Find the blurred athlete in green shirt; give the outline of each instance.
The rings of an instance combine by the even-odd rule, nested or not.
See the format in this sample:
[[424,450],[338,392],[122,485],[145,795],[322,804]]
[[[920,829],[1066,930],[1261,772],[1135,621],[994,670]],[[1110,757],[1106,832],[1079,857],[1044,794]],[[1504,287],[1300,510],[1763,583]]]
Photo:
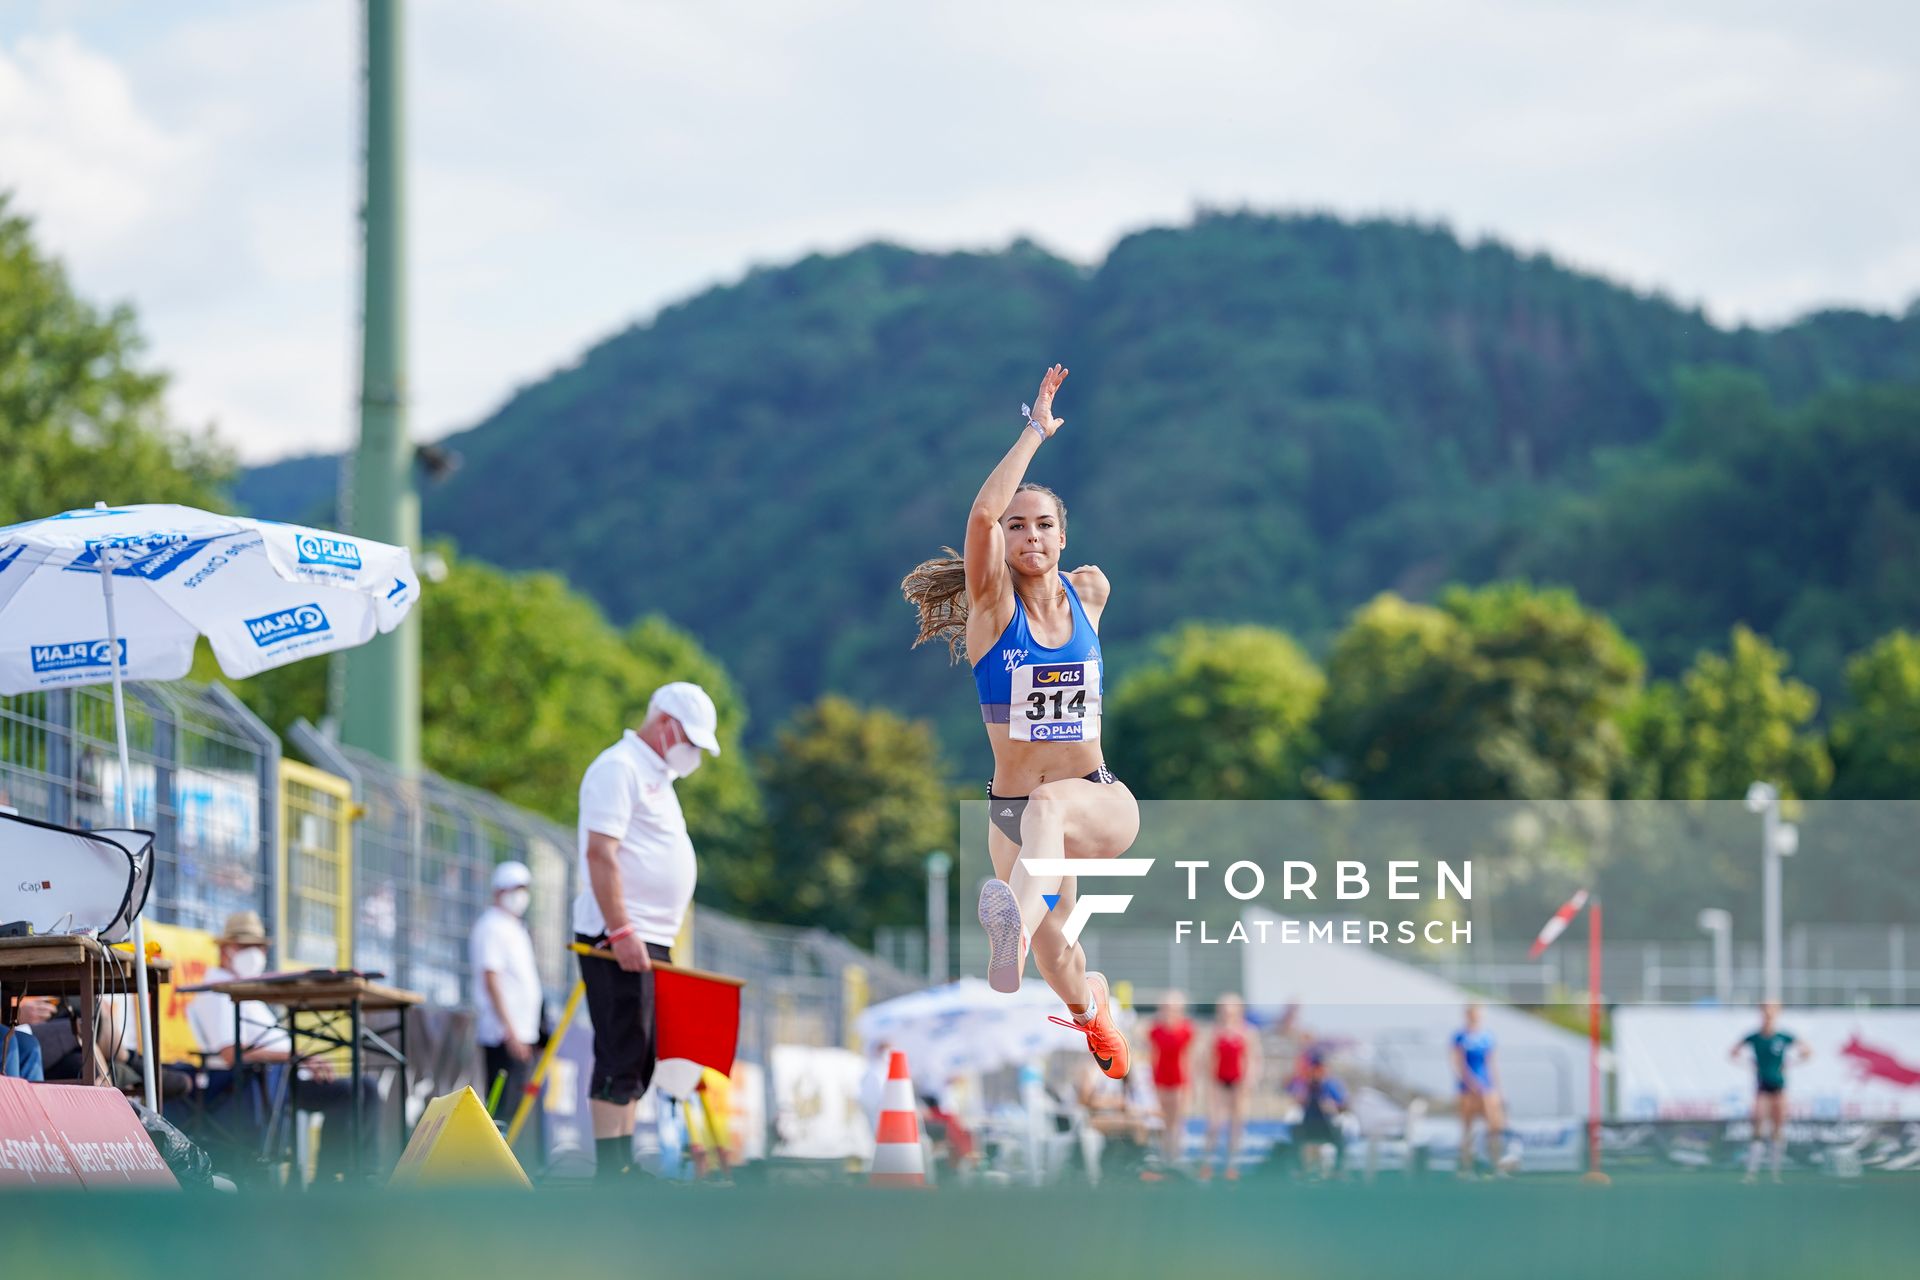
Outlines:
[[1754,1133],[1748,1156],[1745,1181],[1751,1182],[1756,1179],[1764,1141],[1771,1140],[1771,1165],[1773,1181],[1780,1182],[1784,1145],[1784,1124],[1786,1116],[1785,1069],[1787,1053],[1793,1048],[1797,1061],[1804,1061],[1811,1056],[1811,1050],[1792,1035],[1776,1027],[1780,1008],[1777,1001],[1768,1001],[1761,1006],[1762,1023],[1759,1029],[1740,1040],[1733,1048],[1730,1056],[1737,1060],[1745,1052],[1751,1052],[1756,1072],[1756,1097],[1754,1113]]

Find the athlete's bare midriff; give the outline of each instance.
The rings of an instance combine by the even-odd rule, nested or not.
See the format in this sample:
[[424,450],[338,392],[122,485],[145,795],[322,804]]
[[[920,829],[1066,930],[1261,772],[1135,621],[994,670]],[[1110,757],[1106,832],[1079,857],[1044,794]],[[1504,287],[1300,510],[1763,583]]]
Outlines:
[[996,795],[1012,797],[1026,796],[1045,783],[1065,778],[1083,778],[1105,763],[1100,741],[1071,743],[1038,743],[1021,741],[1010,738],[1005,724],[988,724],[987,731],[995,763],[992,791]]

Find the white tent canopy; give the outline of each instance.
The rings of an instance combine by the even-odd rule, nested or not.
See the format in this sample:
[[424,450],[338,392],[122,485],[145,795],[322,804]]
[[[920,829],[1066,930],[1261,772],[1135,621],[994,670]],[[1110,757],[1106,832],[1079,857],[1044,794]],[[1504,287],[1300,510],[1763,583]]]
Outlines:
[[[1270,922],[1264,932],[1273,941],[1243,945],[1243,982],[1248,1002],[1260,1008],[1297,1007],[1297,1025],[1311,1038],[1336,1044],[1380,1079],[1431,1097],[1451,1097],[1454,1087],[1450,1040],[1463,1023],[1463,1006],[1477,999],[1472,992],[1367,946],[1307,940],[1304,928],[1297,944],[1280,944],[1282,917],[1258,907],[1243,913],[1250,937],[1261,937],[1260,921]],[[1517,1117],[1585,1116],[1588,1108],[1588,1040],[1533,1015],[1485,1001],[1483,1027],[1494,1036],[1497,1066],[1509,1113]]]
[[906,1051],[913,1080],[922,1091],[939,1091],[955,1076],[1015,1066],[1042,1058],[1059,1049],[1085,1049],[1085,1034],[1048,1022],[1048,1015],[1065,1013],[1059,997],[1042,982],[1028,980],[1016,994],[998,994],[982,979],[970,977],[938,987],[915,992],[870,1007],[857,1017],[856,1027],[864,1043]]

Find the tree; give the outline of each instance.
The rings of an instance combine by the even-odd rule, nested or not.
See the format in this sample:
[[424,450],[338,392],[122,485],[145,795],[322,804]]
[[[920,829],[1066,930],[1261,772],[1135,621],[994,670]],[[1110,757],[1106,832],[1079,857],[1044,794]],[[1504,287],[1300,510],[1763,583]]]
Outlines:
[[1341,782],[1365,794],[1394,794],[1397,788],[1415,786],[1414,796],[1424,796],[1438,781],[1418,782],[1413,779],[1417,758],[1432,741],[1439,727],[1425,718],[1438,708],[1431,698],[1450,673],[1469,662],[1470,639],[1457,620],[1438,608],[1409,602],[1391,593],[1383,593],[1358,611],[1333,644],[1327,667],[1328,686],[1317,731]]
[[[562,571],[620,622],[654,608],[696,631],[773,724],[828,689],[937,719],[951,752],[978,751],[978,730],[937,657],[908,651],[905,606],[879,607],[911,564],[957,538],[958,524],[1039,367],[1059,352],[1075,367],[1061,407],[1069,425],[1037,457],[1032,475],[1066,496],[1074,559],[1103,564],[1116,588],[1101,634],[1113,655],[1192,618],[1283,626],[1316,653],[1355,608],[1383,589],[1516,578],[1565,584],[1615,618],[1668,679],[1743,618],[1792,648],[1800,678],[1837,693],[1845,656],[1920,613],[1920,308],[1895,316],[1833,311],[1775,330],[1721,329],[1700,313],[1490,242],[1464,243],[1443,227],[1205,212],[1189,225],[1130,234],[1091,269],[1021,243],[993,254],[923,254],[881,244],[752,272],[612,335],[452,442],[465,465],[424,497],[426,526],[497,564]],[[273,514],[295,519],[334,488],[326,466],[292,462],[254,475]],[[670,572],[607,572],[609,549],[637,546]]]
[[760,758],[767,819],[767,841],[775,873],[743,905],[759,917],[829,929],[865,943],[876,924],[919,922],[924,912],[924,856],[932,850],[954,847],[954,808],[932,729],[882,708],[863,708],[841,697],[827,696],[801,711],[777,733],[775,746]]
[[36,250],[27,220],[10,212],[8,198],[0,193],[0,525],[46,516],[96,502],[175,502],[213,506],[231,471],[228,456],[207,434],[189,435],[168,426],[162,401],[166,376],[138,366],[143,344],[130,309],[121,305],[103,314],[73,293],[61,266]]
[[[748,762],[739,747],[747,713],[726,672],[689,637],[661,619],[645,619],[623,635],[611,627],[596,607],[551,573],[514,574],[442,550],[450,566],[444,581],[426,585],[414,624],[423,627],[422,754],[428,768],[569,824],[576,818],[579,777],[597,754],[643,718],[651,690],[672,679],[694,679],[715,698],[723,753],[682,784],[680,792],[697,848],[712,858],[737,846],[757,821],[757,799]],[[327,663],[310,660],[230,684],[270,726],[281,732],[297,718],[318,719],[326,712]],[[217,678],[210,655],[203,655],[197,677]]]
[[1733,799],[1744,795],[1751,781],[1773,781],[1786,795],[1809,799],[1826,793],[1834,771],[1824,742],[1808,729],[1820,704],[1817,693],[1806,684],[1786,676],[1788,656],[1742,625],[1732,629],[1728,654],[1701,652],[1673,690],[1655,693],[1638,708],[1638,720],[1633,729],[1647,782],[1643,792],[1667,799]]
[[1920,635],[1896,630],[1847,663],[1847,677],[1853,706],[1835,720],[1831,737],[1834,768],[1833,795],[1849,799],[1920,799]]
[[1123,681],[1112,696],[1109,763],[1140,797],[1155,799],[1269,799],[1299,796],[1308,791],[1303,774],[1314,758],[1310,730],[1327,685],[1320,671],[1291,638],[1275,630],[1251,625],[1226,627],[1191,624],[1155,643],[1155,659]]
[[1579,799],[1608,795],[1625,763],[1625,744],[1616,720],[1641,684],[1640,655],[1605,617],[1585,608],[1568,592],[1508,583],[1477,589],[1451,588],[1437,608],[1410,604],[1388,593],[1363,608],[1335,641],[1328,668],[1329,691],[1319,727],[1337,777],[1364,797],[1416,799]]

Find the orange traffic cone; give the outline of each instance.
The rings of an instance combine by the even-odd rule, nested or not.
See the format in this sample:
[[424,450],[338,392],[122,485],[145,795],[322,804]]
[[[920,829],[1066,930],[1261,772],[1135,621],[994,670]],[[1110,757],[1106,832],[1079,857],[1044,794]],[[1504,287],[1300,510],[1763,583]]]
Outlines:
[[891,1054],[876,1135],[876,1143],[869,1185],[927,1186],[920,1140],[917,1110],[905,1053],[896,1049]]

